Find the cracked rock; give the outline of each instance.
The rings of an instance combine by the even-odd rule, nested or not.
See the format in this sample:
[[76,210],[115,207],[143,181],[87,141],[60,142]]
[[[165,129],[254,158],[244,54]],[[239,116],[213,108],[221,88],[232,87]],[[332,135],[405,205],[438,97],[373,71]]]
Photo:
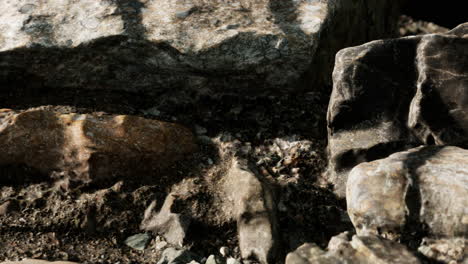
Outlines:
[[393,154],[387,158],[357,165],[350,173],[347,186],[347,203],[348,213],[359,235],[377,234],[392,239],[397,239],[412,232],[426,233],[428,237],[442,238],[467,237],[468,233],[468,150],[455,147],[441,147],[434,146],[414,148],[410,150]]
[[329,161],[328,171],[325,176],[329,182],[333,184],[336,192],[342,198],[345,194],[347,175],[352,168],[362,162],[384,158],[393,153],[421,145],[453,145],[468,147],[468,39],[468,22],[446,33],[375,41],[360,46],[343,49],[337,54],[333,76],[334,84],[327,115],[329,147],[328,145]]

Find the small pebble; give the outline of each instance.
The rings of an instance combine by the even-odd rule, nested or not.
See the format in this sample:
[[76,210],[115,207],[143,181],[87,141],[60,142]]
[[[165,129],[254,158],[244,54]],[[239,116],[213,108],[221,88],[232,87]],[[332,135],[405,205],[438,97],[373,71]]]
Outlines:
[[224,246],[222,247],[221,247],[219,251],[222,256],[225,257],[229,254],[229,248]]

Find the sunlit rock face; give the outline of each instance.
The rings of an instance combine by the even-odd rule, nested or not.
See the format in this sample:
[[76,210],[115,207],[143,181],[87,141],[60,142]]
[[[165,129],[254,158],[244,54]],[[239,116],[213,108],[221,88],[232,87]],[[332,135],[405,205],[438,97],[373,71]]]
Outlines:
[[299,0],[276,1],[270,0],[236,1],[176,0],[110,0],[104,1],[82,0],[47,0],[43,1],[23,0],[5,0],[0,7],[0,56],[2,71],[0,81],[11,80],[13,75],[26,74],[36,76],[46,87],[60,87],[155,92],[167,89],[189,88],[234,91],[287,91],[305,88],[312,89],[314,85],[330,83],[330,75],[336,51],[347,46],[359,44],[371,39],[385,37],[394,32],[393,22],[398,5],[395,1]]
[[453,238],[457,237],[466,238],[468,234],[468,150],[456,147],[444,147],[433,146],[429,147],[419,147],[407,151],[395,153],[387,158],[357,165],[349,174],[346,193],[348,213],[359,235],[376,234],[392,239],[399,239],[405,230],[418,231],[421,226],[429,237],[440,238]]
[[378,40],[360,46],[343,49],[337,55],[333,75],[334,85],[328,109],[328,142],[329,165],[326,175],[327,180],[334,185],[335,191],[340,197],[345,195],[347,177],[351,169],[362,162],[384,158],[393,153],[421,145],[454,145],[467,148],[468,144],[468,22],[446,33],[396,39]]
[[25,165],[51,177],[52,180],[64,177],[77,181],[87,182],[105,180],[120,177],[140,177],[148,174],[157,176],[159,171],[168,167],[176,161],[193,152],[196,148],[193,136],[189,130],[179,125],[132,116],[120,115],[61,114],[46,110],[33,109],[22,112],[17,112],[4,108],[0,113],[0,145],[3,149],[0,153],[0,166],[19,165]]

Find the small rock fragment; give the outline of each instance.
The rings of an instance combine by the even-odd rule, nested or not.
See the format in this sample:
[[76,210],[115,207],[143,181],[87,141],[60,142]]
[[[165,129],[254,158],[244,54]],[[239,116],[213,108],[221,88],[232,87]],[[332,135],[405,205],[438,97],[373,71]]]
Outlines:
[[167,196],[163,205],[159,212],[154,212],[154,209],[157,203],[153,202],[146,210],[145,213],[144,218],[140,226],[142,230],[150,231],[154,232],[163,236],[167,242],[177,246],[183,246],[186,234],[186,233],[191,221],[189,217],[183,214],[175,213],[172,212],[172,208],[174,203],[177,199],[175,195],[171,193]]
[[128,246],[134,249],[142,251],[144,250],[150,241],[152,236],[147,233],[141,233],[129,237],[126,239],[124,243]]

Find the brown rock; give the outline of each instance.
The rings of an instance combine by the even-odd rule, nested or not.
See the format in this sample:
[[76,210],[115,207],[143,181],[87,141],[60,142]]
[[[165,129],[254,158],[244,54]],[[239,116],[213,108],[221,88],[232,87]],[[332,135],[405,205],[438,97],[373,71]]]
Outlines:
[[10,110],[3,110],[0,114],[0,144],[2,148],[0,155],[0,165],[17,164],[24,164],[52,177],[65,175],[75,180],[89,181],[121,176],[137,175],[141,173],[151,173],[167,167],[175,161],[192,152],[196,149],[193,136],[189,130],[179,125],[132,116],[120,115],[110,115],[100,116],[88,114],[59,114],[51,111],[34,109],[22,112],[17,112]]

